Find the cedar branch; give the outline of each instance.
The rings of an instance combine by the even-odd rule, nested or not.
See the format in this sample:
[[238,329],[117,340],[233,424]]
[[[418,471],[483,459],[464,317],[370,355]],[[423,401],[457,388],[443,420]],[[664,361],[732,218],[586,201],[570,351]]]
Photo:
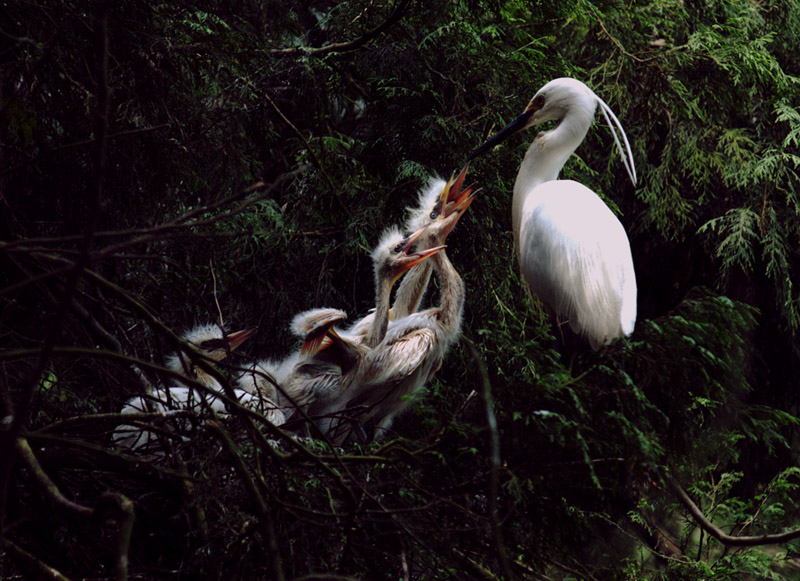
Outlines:
[[731,536],[709,521],[698,506],[692,500],[676,480],[669,475],[665,475],[665,479],[676,498],[684,505],[701,528],[713,537],[725,545],[738,546],[752,546],[785,543],[800,537],[800,529],[795,529],[782,533],[751,536]]
[[294,47],[282,49],[276,49],[269,52],[276,56],[290,56],[300,54],[304,55],[319,56],[335,52],[345,52],[357,50],[401,19],[403,13],[410,3],[410,0],[399,0],[395,5],[392,11],[389,15],[381,24],[365,33],[361,36],[354,40],[340,43],[336,43],[317,48],[305,47]]

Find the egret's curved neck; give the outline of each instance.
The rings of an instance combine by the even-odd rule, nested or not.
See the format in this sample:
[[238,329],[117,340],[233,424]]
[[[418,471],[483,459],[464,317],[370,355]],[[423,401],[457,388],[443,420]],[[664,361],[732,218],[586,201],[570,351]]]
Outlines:
[[526,198],[537,186],[545,182],[558,179],[559,173],[570,156],[582,142],[593,120],[595,107],[591,107],[591,114],[577,109],[570,110],[555,128],[538,134],[529,147],[522,162],[515,182],[512,206],[512,218],[514,233],[514,239],[518,241],[523,206]]
[[391,320],[398,320],[407,316],[417,311],[427,288],[432,271],[432,266],[429,260],[425,260],[412,268],[401,281],[396,293],[395,299],[391,311]]
[[394,281],[386,277],[376,279],[376,308],[373,316],[374,318],[365,338],[364,343],[371,348],[376,347],[383,339],[386,333],[388,327],[389,307],[392,289]]
[[442,328],[446,331],[448,341],[453,339],[459,334],[465,296],[464,284],[460,276],[446,255],[445,251],[441,251],[430,258],[439,278],[441,295],[439,309],[437,317]]

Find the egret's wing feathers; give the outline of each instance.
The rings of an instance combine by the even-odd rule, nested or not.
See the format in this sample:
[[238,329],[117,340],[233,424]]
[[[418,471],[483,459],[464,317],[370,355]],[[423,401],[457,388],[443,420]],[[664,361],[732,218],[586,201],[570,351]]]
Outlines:
[[331,362],[312,360],[311,361],[298,363],[292,374],[288,376],[283,388],[287,396],[299,407],[309,405],[318,400],[331,398],[336,396],[342,388],[343,382],[342,368]]
[[368,383],[389,382],[406,377],[417,369],[435,346],[436,335],[430,328],[421,328],[412,331],[399,338],[374,349],[366,358],[364,363],[363,376]]
[[301,351],[303,355],[314,355],[324,348],[330,345],[327,335],[336,323],[343,321],[347,318],[346,312],[338,309],[321,308],[304,311],[294,316],[290,326],[292,333],[304,340]]

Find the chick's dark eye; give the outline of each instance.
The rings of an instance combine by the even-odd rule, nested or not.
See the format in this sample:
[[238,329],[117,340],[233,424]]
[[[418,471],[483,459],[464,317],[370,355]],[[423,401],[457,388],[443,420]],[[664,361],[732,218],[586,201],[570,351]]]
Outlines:
[[394,248],[394,253],[398,253],[402,251],[405,247],[406,242],[404,241],[400,243]]
[[222,348],[226,345],[224,339],[218,338],[220,339],[213,339],[202,341],[199,345],[200,349],[208,351]]
[[535,97],[533,105],[538,109],[545,105],[545,96],[543,95],[539,95]]

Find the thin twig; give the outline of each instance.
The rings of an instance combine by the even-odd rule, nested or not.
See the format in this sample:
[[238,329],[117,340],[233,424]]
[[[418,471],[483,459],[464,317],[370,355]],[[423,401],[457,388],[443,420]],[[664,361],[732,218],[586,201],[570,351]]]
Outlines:
[[490,435],[491,465],[488,499],[492,528],[493,537],[500,562],[507,579],[512,580],[516,578],[511,568],[506,552],[502,536],[502,529],[498,513],[497,499],[499,492],[499,471],[501,467],[500,450],[500,439],[491,391],[491,385],[486,367],[474,343],[465,336],[461,336],[463,341],[478,367],[482,385],[482,395],[486,411],[487,423]]
[[603,31],[622,54],[640,63],[646,63],[660,58],[660,55],[659,55],[645,59],[638,57],[626,51],[618,40],[608,31],[600,17],[591,7],[590,10],[594,15],[598,23]]
[[[270,184],[260,181],[245,188],[229,196],[220,199],[213,203],[195,208],[168,222],[153,227],[111,231],[100,231],[95,234],[95,239],[138,237],[133,239],[127,246],[154,241],[157,235],[159,240],[164,239],[164,235],[213,224],[237,215],[254,203],[268,196],[271,192],[285,181],[301,174],[304,168],[299,168],[281,176]],[[81,241],[83,235],[68,235],[70,236],[33,238],[10,241],[0,241],[0,250],[9,251],[21,247],[26,252],[38,249],[30,245],[49,245],[50,244],[61,245]],[[195,220],[197,217],[209,214],[222,207],[237,201],[245,197],[240,205],[223,214]],[[102,252],[103,256],[116,251],[106,248]],[[250,195],[260,190],[264,191],[255,197]]]
[[[210,271],[212,278],[212,293],[217,310],[219,318],[219,324],[220,328],[224,331],[225,325],[224,318],[221,307],[219,301],[217,289],[217,280],[214,265],[213,257],[209,261],[209,265]],[[226,343],[226,349],[227,347],[227,341]]]
[[[100,233],[94,238],[111,237],[136,236],[134,238],[108,246],[90,254],[90,263],[112,256],[117,256],[119,252],[136,245],[165,240],[172,235],[184,235],[183,231],[213,224],[236,216],[253,204],[270,194],[272,190],[289,178],[298,175],[301,170],[299,169],[282,176],[270,185],[260,182],[220,201],[193,210],[172,221],[152,228]],[[73,236],[56,239],[44,239],[24,241],[0,242],[0,251],[14,250],[28,253],[38,259],[49,260],[60,263],[61,267],[12,284],[0,290],[0,296],[18,292],[24,288],[48,279],[70,274],[74,269],[74,263],[50,253],[59,250],[37,250],[23,247],[26,242],[34,242],[63,243],[76,241],[81,238]],[[208,213],[246,195],[248,196],[239,205],[223,214],[203,219],[192,220],[197,216]],[[264,190],[261,194],[250,196],[249,194],[258,189]]]
[[260,94],[270,105],[278,115],[290,128],[301,141],[316,167],[317,167],[327,183],[331,191],[344,210],[349,214],[349,208],[343,203],[339,197],[339,189],[335,186],[325,170],[324,167],[314,151],[313,147],[302,133],[282,111],[266,91],[262,91],[257,87],[248,79],[242,79],[249,87]]
[[83,428],[87,425],[100,424],[118,425],[122,424],[139,426],[149,423],[163,423],[167,420],[196,417],[195,411],[185,409],[168,409],[163,411],[141,412],[83,414],[62,419],[42,427],[33,432],[26,432],[26,436],[33,434],[43,434],[66,431]]
[[[0,176],[4,176],[15,172],[27,166],[37,162],[44,157],[48,155],[72,149],[93,145],[96,140],[95,136],[88,139],[66,144],[45,150],[36,156],[13,166],[0,171]],[[171,127],[167,123],[159,125],[132,129],[120,131],[108,134],[107,138],[112,139],[165,129]]]
[[294,47],[282,49],[276,49],[269,52],[276,56],[290,56],[298,54],[314,56],[320,56],[334,52],[344,52],[356,50],[360,48],[387,29],[401,18],[403,13],[410,3],[410,0],[399,0],[395,5],[392,11],[386,19],[378,26],[368,31],[358,38],[348,42],[336,43],[317,48],[311,47]]
[[273,578],[277,581],[281,581],[285,578],[281,564],[281,557],[276,532],[269,512],[269,508],[255,480],[252,476],[245,462],[241,451],[225,430],[216,421],[210,421],[206,424],[217,436],[225,447],[234,464],[235,468],[249,493],[251,498],[256,505],[259,521],[263,528],[267,542],[268,560],[272,568]]

